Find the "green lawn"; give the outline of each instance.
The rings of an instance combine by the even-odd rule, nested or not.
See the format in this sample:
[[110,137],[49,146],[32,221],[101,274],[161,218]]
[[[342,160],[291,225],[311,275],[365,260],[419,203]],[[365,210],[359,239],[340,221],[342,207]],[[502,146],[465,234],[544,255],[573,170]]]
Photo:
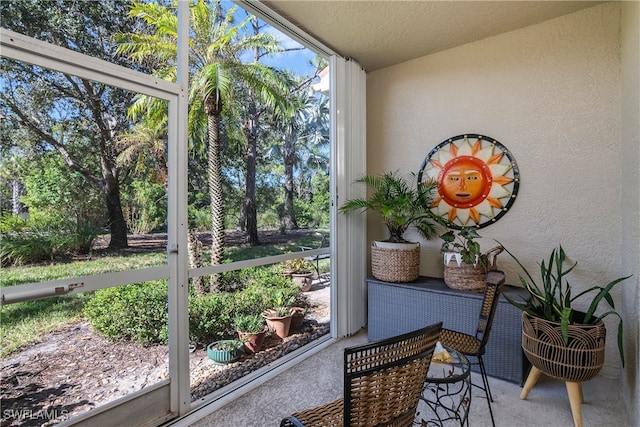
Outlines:
[[[92,296],[91,292],[6,305],[0,307],[0,337],[2,344],[0,351],[0,359],[19,349],[38,341],[42,336],[83,319],[82,310],[85,302]],[[106,256],[87,261],[77,261],[52,265],[38,266],[19,266],[2,269],[1,287],[87,275],[94,275],[103,273],[161,265],[165,262],[166,252],[131,254],[124,256]],[[229,247],[225,252],[227,259],[234,261],[252,259],[298,251],[300,245],[312,247],[317,247],[321,241],[321,237],[307,236],[275,246],[260,246],[251,248],[239,247]],[[321,271],[328,271],[328,259],[320,263]]]

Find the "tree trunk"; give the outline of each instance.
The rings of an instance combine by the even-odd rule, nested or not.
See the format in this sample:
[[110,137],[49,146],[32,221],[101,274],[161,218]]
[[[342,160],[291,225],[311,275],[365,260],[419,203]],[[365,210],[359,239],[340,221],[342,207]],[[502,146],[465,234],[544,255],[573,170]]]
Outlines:
[[[188,251],[190,268],[196,269],[203,266],[202,255],[202,243],[198,239],[193,230],[189,229],[188,232]],[[191,282],[198,296],[204,296],[206,293],[206,285],[203,276],[196,276],[191,279]]]
[[127,226],[123,213],[120,196],[119,184],[118,179],[107,171],[103,170],[104,182],[104,190],[109,222],[110,238],[109,249],[120,249],[128,247]]
[[291,137],[290,132],[286,132],[285,136],[284,153],[285,176],[284,189],[284,207],[281,221],[282,225],[285,230],[299,229],[295,216],[294,205],[294,185],[293,172],[295,160],[295,145],[290,141]]
[[[249,118],[248,131],[246,158],[246,183],[245,188],[244,211],[246,222],[246,230],[247,236],[246,240],[249,246],[256,246],[260,244],[258,236],[257,223],[256,190],[257,136],[256,122],[253,118]],[[253,114],[255,115],[255,108],[251,108]]]
[[25,205],[21,201],[21,197],[25,195],[25,188],[21,181],[16,178],[12,179],[12,211],[13,215],[23,217],[26,212]]
[[[220,118],[219,114],[208,114],[207,116],[209,147],[208,150],[208,184],[212,224],[211,237],[212,237],[211,260],[211,265],[219,265],[223,263],[224,255],[224,206],[222,182],[221,169],[221,164],[219,140],[219,124]],[[216,292],[218,289],[218,274],[212,274],[210,284],[210,292]]]

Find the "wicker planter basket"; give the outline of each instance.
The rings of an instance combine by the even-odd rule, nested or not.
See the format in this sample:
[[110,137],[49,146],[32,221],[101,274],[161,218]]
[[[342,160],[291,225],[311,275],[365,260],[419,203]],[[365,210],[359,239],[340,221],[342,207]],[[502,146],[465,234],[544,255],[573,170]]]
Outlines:
[[374,241],[371,247],[371,253],[372,273],[374,277],[382,281],[398,283],[401,282],[409,282],[417,280],[419,276],[420,256],[420,247],[419,242],[415,248],[409,250],[403,249],[390,249],[377,247]]
[[[525,354],[530,363],[548,376],[572,382],[582,382],[592,379],[600,370],[604,362],[606,331],[603,321],[596,325],[569,324],[569,342],[567,347],[563,342],[560,323],[554,322],[531,316],[523,311],[522,320],[522,347]],[[575,315],[585,315],[576,311]]]
[[447,286],[452,289],[476,292],[480,292],[484,291],[486,280],[486,271],[487,270],[495,269],[497,256],[503,250],[503,246],[497,246],[488,251],[484,254],[488,259],[488,264],[486,270],[478,262],[475,266],[462,261],[459,253],[444,252],[444,280]]

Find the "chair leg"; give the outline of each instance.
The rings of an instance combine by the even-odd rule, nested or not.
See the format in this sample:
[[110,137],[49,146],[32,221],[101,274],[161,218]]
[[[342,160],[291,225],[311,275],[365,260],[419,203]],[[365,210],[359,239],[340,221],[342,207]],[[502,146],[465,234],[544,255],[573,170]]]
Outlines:
[[484,385],[487,396],[490,401],[493,402],[493,400],[490,388],[488,379],[486,373],[485,367],[481,356],[478,357],[478,358]]
[[495,422],[491,404],[493,400],[491,393],[488,379],[483,361],[482,356],[478,356],[478,359],[485,393],[490,414],[493,427],[495,427]]

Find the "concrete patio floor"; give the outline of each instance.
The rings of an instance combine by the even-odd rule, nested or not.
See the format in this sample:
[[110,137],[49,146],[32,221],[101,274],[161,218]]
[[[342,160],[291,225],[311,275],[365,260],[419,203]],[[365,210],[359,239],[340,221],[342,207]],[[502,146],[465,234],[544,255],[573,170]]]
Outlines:
[[[282,418],[296,411],[324,404],[341,397],[343,388],[342,364],[343,348],[367,342],[366,330],[363,330],[354,336],[342,339],[331,345],[220,409],[213,414],[191,424],[192,427],[263,426],[278,426]],[[573,420],[564,382],[542,377],[525,401],[519,398],[521,386],[504,381],[490,378],[490,383],[494,399],[493,410],[497,427],[573,427]],[[599,376],[583,385],[585,401],[582,406],[583,427],[622,427],[631,425],[619,393],[618,381]],[[470,413],[470,427],[490,426],[491,422],[486,402],[481,391],[474,388]],[[479,376],[473,372],[473,382],[481,381]]]

